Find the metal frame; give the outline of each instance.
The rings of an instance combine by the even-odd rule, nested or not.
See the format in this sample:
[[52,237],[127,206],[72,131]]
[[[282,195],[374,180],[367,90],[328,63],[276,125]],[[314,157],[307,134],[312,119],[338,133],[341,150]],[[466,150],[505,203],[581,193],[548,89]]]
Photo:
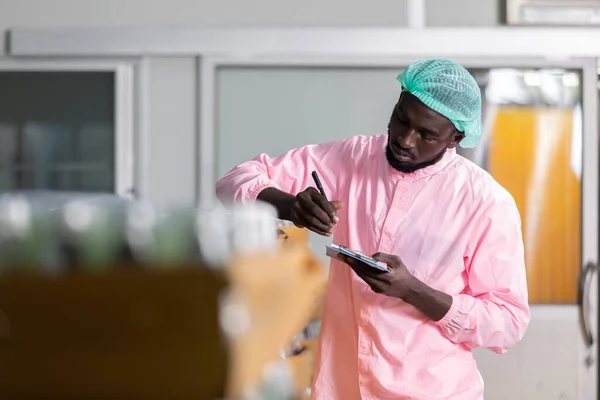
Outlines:
[[418,57],[543,57],[564,59],[571,57],[596,57],[600,55],[600,31],[594,28],[555,28],[494,27],[490,28],[437,28],[417,29],[395,28],[360,28],[232,29],[117,29],[113,28],[79,29],[48,28],[44,29],[12,29],[9,38],[9,54],[16,56],[155,56],[237,56],[268,57],[279,55],[338,57],[350,56],[389,57],[409,54]]
[[426,13],[425,0],[406,0],[407,18],[407,24],[409,28],[424,28],[426,24]]
[[115,194],[122,196],[131,196],[134,183],[133,167],[134,163],[134,130],[136,114],[134,108],[134,67],[132,63],[124,60],[80,60],[74,59],[70,60],[60,59],[14,59],[0,58],[0,71],[29,71],[33,72],[62,71],[82,72],[99,71],[114,72],[115,78]]
[[141,58],[135,65],[134,75],[135,83],[135,97],[134,101],[135,113],[135,134],[132,142],[133,148],[132,162],[134,167],[132,181],[130,185],[132,197],[144,199],[149,196],[149,191],[146,171],[149,169],[148,160],[150,138],[148,133],[149,129],[149,98],[147,91],[149,83],[148,62],[147,58]]
[[218,65],[216,61],[210,58],[201,58],[199,62],[197,73],[197,90],[199,106],[199,110],[197,124],[198,146],[197,153],[198,157],[197,188],[197,198],[201,204],[210,205],[215,202],[215,191],[217,162],[216,153],[217,145],[216,104],[217,76],[216,76]]
[[598,227],[599,215],[598,204],[599,165],[598,161],[599,151],[599,142],[598,89],[597,59],[589,59],[583,63],[583,94],[582,98],[583,112],[583,137],[582,200],[582,265],[592,262],[597,264],[599,251],[598,244]]

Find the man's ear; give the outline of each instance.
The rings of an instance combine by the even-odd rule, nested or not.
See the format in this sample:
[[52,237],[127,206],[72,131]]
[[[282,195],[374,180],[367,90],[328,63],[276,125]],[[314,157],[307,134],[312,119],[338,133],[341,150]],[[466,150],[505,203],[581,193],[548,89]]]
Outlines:
[[454,136],[453,141],[449,144],[448,148],[454,148],[465,138],[465,134],[462,132],[457,131]]

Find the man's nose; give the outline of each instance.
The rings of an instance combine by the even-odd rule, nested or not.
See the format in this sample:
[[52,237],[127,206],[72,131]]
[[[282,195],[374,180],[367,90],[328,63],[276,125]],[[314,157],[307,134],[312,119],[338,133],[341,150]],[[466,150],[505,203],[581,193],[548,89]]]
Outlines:
[[402,148],[406,149],[410,149],[414,148],[417,144],[418,136],[418,132],[417,132],[413,129],[408,129],[408,131],[403,135],[399,135],[398,138],[398,145]]

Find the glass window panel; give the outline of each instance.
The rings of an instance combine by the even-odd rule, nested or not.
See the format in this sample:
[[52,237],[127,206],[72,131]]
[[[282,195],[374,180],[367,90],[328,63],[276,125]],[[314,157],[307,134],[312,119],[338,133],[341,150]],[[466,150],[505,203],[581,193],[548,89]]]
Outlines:
[[115,176],[114,72],[15,72],[1,71],[0,76],[0,190],[29,189],[41,189],[100,192],[115,192]]
[[[471,70],[483,91],[483,119],[484,131],[481,143],[476,149],[459,149],[459,153],[486,169],[513,194],[522,216],[531,303],[575,303],[577,294],[577,279],[580,268],[581,226],[581,149],[582,145],[581,108],[581,72],[556,69],[527,70],[502,68]],[[376,68],[254,68],[228,67],[219,69],[217,85],[217,169],[220,176],[236,165],[264,152],[276,156],[292,148],[312,143],[320,143],[360,134],[367,135],[385,133],[392,109],[399,96],[400,85],[394,80],[400,69]],[[316,254],[323,255],[323,246],[331,240],[312,234],[311,243]]]

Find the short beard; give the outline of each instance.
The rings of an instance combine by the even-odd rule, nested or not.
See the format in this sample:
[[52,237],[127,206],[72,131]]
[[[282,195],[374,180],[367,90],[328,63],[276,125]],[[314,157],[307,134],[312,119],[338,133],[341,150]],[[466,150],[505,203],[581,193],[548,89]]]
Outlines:
[[412,173],[437,163],[442,159],[446,151],[446,148],[442,151],[432,159],[421,163],[414,164],[404,163],[397,160],[394,156],[389,144],[389,139],[386,148],[386,157],[389,164],[392,168],[400,172],[405,173]]

